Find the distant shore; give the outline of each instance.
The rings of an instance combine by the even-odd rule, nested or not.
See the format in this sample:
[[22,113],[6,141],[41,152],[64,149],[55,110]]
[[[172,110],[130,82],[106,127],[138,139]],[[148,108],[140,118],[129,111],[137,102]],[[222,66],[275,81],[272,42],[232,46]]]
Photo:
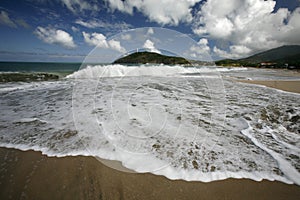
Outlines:
[[216,181],[208,183],[196,182],[190,182],[179,180],[170,180],[162,176],[153,175],[148,173],[144,174],[128,173],[117,171],[106,166],[93,157],[86,157],[82,156],[58,158],[54,157],[47,157],[39,152],[29,151],[25,152],[13,149],[4,148],[0,148],[0,160],[1,165],[0,174],[0,199],[87,199],[190,199],[270,199],[274,200],[283,199],[298,199],[300,195],[300,187],[296,185],[290,185],[275,181],[274,182],[268,181],[257,182],[245,179],[229,179],[221,181]]

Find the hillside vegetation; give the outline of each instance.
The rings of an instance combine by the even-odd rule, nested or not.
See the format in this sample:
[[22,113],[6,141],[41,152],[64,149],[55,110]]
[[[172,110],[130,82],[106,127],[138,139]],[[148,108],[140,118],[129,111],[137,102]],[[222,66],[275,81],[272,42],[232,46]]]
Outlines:
[[293,68],[300,69],[300,46],[298,45],[292,45],[288,46],[284,46],[262,52],[246,58],[234,60],[232,59],[228,59],[217,61],[215,63],[220,66],[241,66],[260,67],[264,67],[285,68]]
[[180,64],[191,64],[187,60],[181,57],[179,57],[167,56],[156,53],[150,52],[136,52],[131,54],[116,60],[116,61],[112,62],[115,64],[144,64],[148,63],[161,64],[173,65]]

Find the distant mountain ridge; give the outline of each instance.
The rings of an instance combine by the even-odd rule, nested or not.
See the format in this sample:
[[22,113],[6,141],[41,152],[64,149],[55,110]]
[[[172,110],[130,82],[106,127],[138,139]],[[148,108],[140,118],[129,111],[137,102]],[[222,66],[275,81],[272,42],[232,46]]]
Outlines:
[[241,66],[262,67],[272,67],[281,68],[285,67],[294,68],[300,69],[300,45],[285,45],[287,46],[283,46],[265,51],[251,56],[246,58],[234,60],[232,59],[226,59],[218,61],[215,61],[216,65],[225,66],[231,66],[229,65],[237,66]]
[[148,63],[161,64],[175,65],[176,64],[190,64],[190,62],[185,59],[181,57],[168,56],[159,54],[158,53],[148,52],[136,52],[116,60],[112,63],[117,64],[144,64]]

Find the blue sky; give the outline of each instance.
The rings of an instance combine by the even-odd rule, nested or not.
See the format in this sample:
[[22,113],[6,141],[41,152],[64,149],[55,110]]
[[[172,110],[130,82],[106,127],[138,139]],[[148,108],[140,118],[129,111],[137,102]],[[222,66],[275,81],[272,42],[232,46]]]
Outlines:
[[[8,61],[81,62],[96,47],[103,54],[111,54],[111,56],[103,57],[103,62],[110,62],[114,58],[124,54],[136,47],[158,52],[170,51],[183,56],[198,60],[207,58],[208,53],[213,60],[224,58],[242,58],[258,52],[284,45],[300,44],[300,0],[280,0],[276,1],[254,0],[149,0],[137,0],[133,1],[127,0],[1,0],[0,5],[0,61]],[[188,47],[184,46],[185,40],[172,38],[172,51],[162,43],[176,35],[180,38],[184,33],[195,41]],[[144,26],[148,28],[142,29],[145,37],[140,37],[140,42],[135,34],[135,29],[141,30]],[[166,30],[170,29],[179,33]]]

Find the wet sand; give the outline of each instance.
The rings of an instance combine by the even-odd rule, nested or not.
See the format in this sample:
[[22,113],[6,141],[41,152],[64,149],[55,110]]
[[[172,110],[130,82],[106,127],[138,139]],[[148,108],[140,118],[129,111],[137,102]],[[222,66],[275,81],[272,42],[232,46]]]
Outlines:
[[239,80],[239,82],[241,82],[255,84],[263,85],[269,87],[279,89],[285,91],[297,93],[300,93],[300,81],[296,81],[280,80]]
[[300,187],[296,185],[290,185],[279,182],[264,181],[259,182],[243,179],[230,179],[208,183],[196,182],[188,182],[180,180],[170,180],[162,176],[158,176],[147,173],[148,174],[125,173],[110,168],[99,162],[96,158],[80,156],[59,158],[43,156],[40,152],[28,151],[25,152],[13,149],[0,148],[0,199],[96,199],[181,199],[270,199],[274,200],[283,199],[299,199],[300,193]]

